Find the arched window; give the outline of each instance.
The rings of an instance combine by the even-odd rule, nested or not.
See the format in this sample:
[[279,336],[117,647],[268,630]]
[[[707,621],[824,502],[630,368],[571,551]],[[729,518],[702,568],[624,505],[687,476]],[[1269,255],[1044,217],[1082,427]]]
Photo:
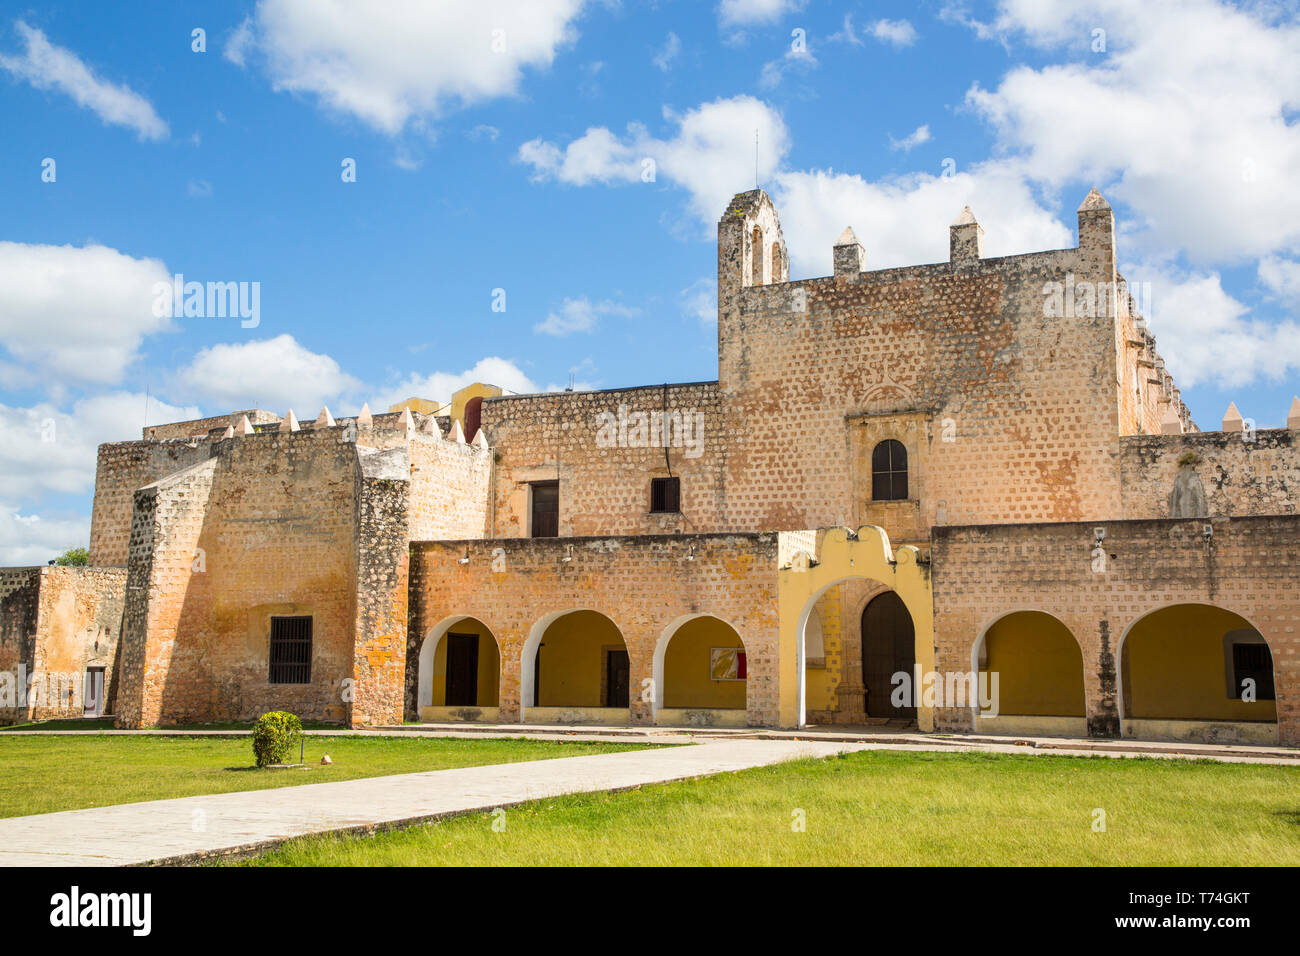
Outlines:
[[771,246],[772,279],[773,283],[782,281],[782,265],[781,250],[779,244],[775,242]]
[[761,228],[757,225],[753,227],[751,252],[752,256],[752,267],[753,285],[765,285],[764,264],[764,253]]
[[877,501],[906,500],[908,496],[907,452],[902,443],[893,439],[888,439],[876,444],[872,456],[872,498]]

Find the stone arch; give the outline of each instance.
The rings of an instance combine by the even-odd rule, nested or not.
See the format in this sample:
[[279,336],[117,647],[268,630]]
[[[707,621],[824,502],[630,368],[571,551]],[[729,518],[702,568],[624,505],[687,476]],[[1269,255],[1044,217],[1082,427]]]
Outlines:
[[[621,628],[606,613],[590,608],[570,608],[546,614],[534,624],[522,648],[520,662],[520,723],[529,720],[529,712],[550,714],[561,723],[629,723],[632,688],[617,685],[616,671],[627,670],[609,662],[609,655],[621,652],[630,667],[629,650]],[[548,637],[564,641],[564,652],[549,661],[539,653]],[[557,633],[552,629],[568,617],[575,631]],[[621,700],[625,695],[626,703],[609,706],[610,699]],[[538,678],[538,661],[542,664],[540,686]]]
[[[972,729],[980,732],[1035,733],[1048,735],[1087,736],[1083,649],[1073,631],[1055,615],[1037,608],[1020,608],[1001,612],[985,624],[971,647],[971,671],[979,682],[982,674],[989,674],[988,691],[996,700],[996,714],[981,715],[978,698],[969,703],[972,716]],[[998,667],[997,694],[993,694],[993,667]],[[1009,682],[1003,679],[1003,662],[1010,663]],[[990,653],[989,642],[995,643],[996,655]],[[983,685],[976,683],[977,694]]]
[[[1122,736],[1227,743],[1273,744],[1278,741],[1276,686],[1261,687],[1256,679],[1255,701],[1242,700],[1237,671],[1245,663],[1233,645],[1262,646],[1264,653],[1251,654],[1266,664],[1269,685],[1275,684],[1276,655],[1260,628],[1240,613],[1206,602],[1171,602],[1141,614],[1124,629],[1116,649],[1117,675],[1116,700]],[[1260,691],[1271,691],[1272,700],[1260,695]],[[1253,680],[1263,675],[1249,673]]]
[[[738,630],[723,618],[708,613],[690,613],[678,617],[662,630],[656,643],[652,666],[653,711],[655,722],[659,722],[660,712],[667,709],[686,724],[706,726],[722,724],[745,725],[748,702],[747,685],[743,668],[738,694],[730,687],[721,687],[712,695],[702,694],[700,681],[686,689],[676,687],[669,693],[670,676],[681,677],[681,673],[670,675],[668,652],[675,637],[690,641],[688,666],[693,667],[711,666],[711,661],[701,655],[715,647],[736,647],[745,654],[745,643]],[[710,673],[709,680],[731,685],[731,680],[723,680]],[[678,651],[684,650],[679,642]]]
[[759,225],[755,224],[752,230],[751,247],[751,263],[752,285],[759,286],[766,284],[764,262],[765,254],[762,229]]
[[[486,700],[476,705],[480,709],[486,711],[499,707],[501,676],[501,653],[500,642],[492,628],[480,619],[469,615],[453,615],[443,619],[426,634],[419,650],[416,701],[417,715],[426,708],[448,705],[435,703],[438,696],[435,684],[436,669],[445,636],[459,627],[480,637],[477,665],[479,694],[491,687],[490,702]],[[495,673],[495,681],[488,678],[491,673]]]

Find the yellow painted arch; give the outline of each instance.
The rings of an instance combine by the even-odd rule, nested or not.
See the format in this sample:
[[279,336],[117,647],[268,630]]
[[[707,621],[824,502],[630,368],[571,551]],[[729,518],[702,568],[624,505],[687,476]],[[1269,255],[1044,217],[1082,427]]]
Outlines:
[[[934,670],[934,627],[930,569],[919,561],[920,551],[907,544],[894,552],[884,528],[863,525],[856,533],[842,527],[812,532],[782,532],[782,566],[778,568],[779,654],[778,712],[781,727],[802,727],[805,723],[803,629],[812,610],[826,589],[846,579],[863,578],[880,582],[895,590],[911,615],[915,632],[915,660],[923,674]],[[933,707],[917,707],[918,728],[923,731],[934,730]],[[799,545],[812,543],[812,551]]]

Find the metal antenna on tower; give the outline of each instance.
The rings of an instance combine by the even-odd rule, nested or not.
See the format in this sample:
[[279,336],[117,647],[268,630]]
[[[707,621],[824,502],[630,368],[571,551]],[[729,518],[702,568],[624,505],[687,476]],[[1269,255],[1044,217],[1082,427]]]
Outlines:
[[755,188],[759,189],[759,131],[756,127],[755,134]]

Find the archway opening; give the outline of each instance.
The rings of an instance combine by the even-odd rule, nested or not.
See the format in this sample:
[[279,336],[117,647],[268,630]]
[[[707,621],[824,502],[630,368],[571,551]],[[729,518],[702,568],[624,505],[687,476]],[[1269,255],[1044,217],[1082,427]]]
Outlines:
[[[892,720],[906,726],[917,719],[913,686],[917,659],[915,623],[899,593],[872,577],[845,577],[820,590],[803,611],[801,632],[803,725],[860,725]],[[905,683],[894,678],[899,672],[908,675]]]
[[477,618],[463,616],[446,619],[429,632],[420,648],[417,693],[418,714],[421,720],[497,720],[499,715],[500,653],[496,638],[490,629]]
[[1249,621],[1232,611],[1209,605],[1180,603],[1143,616],[1126,632],[1120,648],[1120,702],[1121,732],[1125,737],[1270,744],[1277,742],[1277,717],[1272,654],[1264,637]]
[[978,676],[974,694],[967,697],[975,715],[976,732],[1087,736],[1082,650],[1068,627],[1052,615],[1038,611],[1019,611],[1004,615],[987,628],[974,647],[972,671]]
[[522,707],[524,719],[530,722],[587,723],[628,723],[630,719],[630,661],[628,649],[618,628],[610,618],[593,610],[574,610],[550,616],[539,623],[525,645],[523,654]]
[[746,726],[748,660],[744,643],[735,629],[721,619],[707,615],[696,615],[667,628],[656,649],[655,671],[657,724],[686,726]]

